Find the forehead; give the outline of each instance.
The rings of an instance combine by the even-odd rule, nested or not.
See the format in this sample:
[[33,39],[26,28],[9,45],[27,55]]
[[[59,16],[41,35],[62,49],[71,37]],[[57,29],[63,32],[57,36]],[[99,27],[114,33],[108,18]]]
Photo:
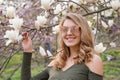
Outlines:
[[65,19],[64,24],[63,22],[63,26],[71,27],[76,26],[75,22],[70,19]]

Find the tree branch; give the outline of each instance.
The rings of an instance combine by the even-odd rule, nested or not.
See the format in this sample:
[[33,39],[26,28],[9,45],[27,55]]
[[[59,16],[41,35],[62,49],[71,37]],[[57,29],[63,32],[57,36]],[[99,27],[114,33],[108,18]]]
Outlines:
[[99,13],[106,10],[111,9],[113,8],[111,7],[105,7],[107,8],[99,9],[101,10],[91,12],[83,15],[84,16],[93,15],[91,14]]

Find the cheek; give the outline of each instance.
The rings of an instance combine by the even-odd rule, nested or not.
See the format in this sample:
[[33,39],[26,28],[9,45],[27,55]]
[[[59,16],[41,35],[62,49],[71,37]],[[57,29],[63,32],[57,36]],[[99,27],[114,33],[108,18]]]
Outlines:
[[65,35],[63,34],[61,36],[63,40],[65,37]]
[[65,35],[61,34],[61,38],[63,41],[64,43]]

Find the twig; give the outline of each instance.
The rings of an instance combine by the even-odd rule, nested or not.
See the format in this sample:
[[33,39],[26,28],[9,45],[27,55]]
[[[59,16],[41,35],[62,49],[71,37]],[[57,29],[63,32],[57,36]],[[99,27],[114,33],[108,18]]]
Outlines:
[[89,12],[81,5],[71,0],[67,1],[59,0],[56,1],[61,2],[70,2],[74,3],[82,8],[83,8],[83,11],[84,9],[87,14]]
[[18,67],[14,69],[14,70],[8,78],[7,80],[11,79],[11,78],[14,74],[21,66],[21,65],[22,64],[18,65]]
[[111,7],[105,7],[107,8],[99,9],[101,10],[91,12],[83,15],[84,16],[93,15],[91,14],[99,13],[106,10],[113,8]]

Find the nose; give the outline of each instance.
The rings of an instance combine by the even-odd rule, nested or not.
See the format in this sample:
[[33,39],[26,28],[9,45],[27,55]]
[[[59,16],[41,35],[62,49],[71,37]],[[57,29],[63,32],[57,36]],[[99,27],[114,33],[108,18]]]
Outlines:
[[70,29],[68,29],[67,34],[68,35],[72,34],[72,30]]

